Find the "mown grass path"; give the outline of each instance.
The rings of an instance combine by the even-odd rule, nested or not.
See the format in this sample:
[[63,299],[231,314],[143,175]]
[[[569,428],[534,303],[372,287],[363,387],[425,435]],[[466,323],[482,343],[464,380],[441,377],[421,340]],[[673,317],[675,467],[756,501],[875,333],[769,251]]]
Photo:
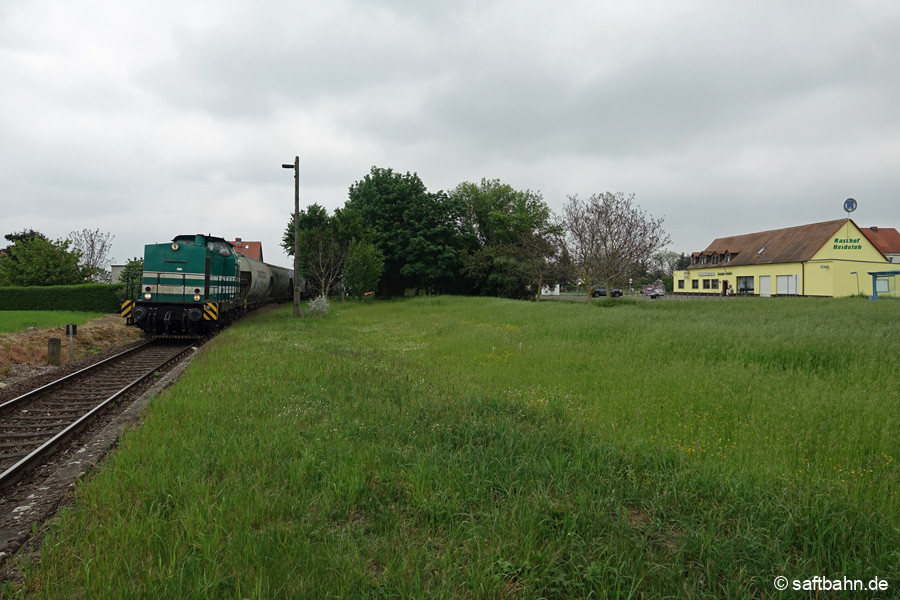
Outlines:
[[774,577],[887,578],[898,593],[898,496],[900,343],[897,332],[900,303],[850,300],[618,303],[609,306],[440,297],[336,307],[326,318],[293,320],[288,307],[249,318],[211,341],[176,388],[154,402],[141,429],[130,432],[105,468],[76,491],[76,502],[46,539],[41,566],[28,568],[25,587],[7,589],[43,597],[291,598],[296,597],[775,598]]

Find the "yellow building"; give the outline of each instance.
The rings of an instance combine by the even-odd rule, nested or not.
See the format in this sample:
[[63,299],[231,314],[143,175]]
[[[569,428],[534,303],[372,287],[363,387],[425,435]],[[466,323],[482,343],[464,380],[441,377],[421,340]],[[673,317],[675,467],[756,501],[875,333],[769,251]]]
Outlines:
[[[867,273],[885,270],[885,264],[890,262],[882,252],[872,244],[850,218],[716,239],[704,251],[692,253],[692,263],[686,270],[674,272],[674,293],[716,295],[731,294],[767,296],[810,296],[833,297],[872,293],[872,277]],[[886,280],[890,291],[895,293],[896,277]],[[885,285],[885,281],[879,281],[879,286]]]

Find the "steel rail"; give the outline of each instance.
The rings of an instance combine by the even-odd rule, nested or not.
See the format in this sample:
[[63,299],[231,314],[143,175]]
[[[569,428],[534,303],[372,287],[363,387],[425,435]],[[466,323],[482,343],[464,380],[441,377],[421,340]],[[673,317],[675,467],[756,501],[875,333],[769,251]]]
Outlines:
[[[146,371],[137,378],[107,398],[48,440],[0,474],[0,489],[5,489],[17,481],[27,472],[59,446],[79,432],[110,403],[172,361],[176,360],[189,351],[192,345],[188,344],[153,368]],[[107,361],[147,346],[145,344],[136,348],[123,352],[101,362]],[[0,406],[2,408],[29,395],[34,392],[30,392]],[[70,375],[39,389],[46,389],[65,379],[69,379]],[[101,363],[89,367],[73,374],[81,373]]]
[[62,377],[40,387],[0,404],[0,411],[38,394],[38,393],[52,388],[79,375],[95,369],[109,362],[142,349],[149,345],[154,340],[148,340],[142,344],[126,350],[109,357],[70,374]]

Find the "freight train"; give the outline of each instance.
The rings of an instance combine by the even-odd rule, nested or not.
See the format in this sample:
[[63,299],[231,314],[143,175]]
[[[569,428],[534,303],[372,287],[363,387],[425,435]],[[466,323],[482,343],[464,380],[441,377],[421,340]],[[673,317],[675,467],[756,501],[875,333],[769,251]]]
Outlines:
[[[293,297],[293,271],[259,261],[236,252],[231,244],[223,238],[199,234],[176,236],[170,244],[150,244],[145,246],[143,272],[126,285],[126,296],[121,313],[127,325],[139,327],[148,337],[200,337],[216,331],[247,312],[265,303],[288,301]],[[301,293],[305,288],[305,282],[300,280]]]

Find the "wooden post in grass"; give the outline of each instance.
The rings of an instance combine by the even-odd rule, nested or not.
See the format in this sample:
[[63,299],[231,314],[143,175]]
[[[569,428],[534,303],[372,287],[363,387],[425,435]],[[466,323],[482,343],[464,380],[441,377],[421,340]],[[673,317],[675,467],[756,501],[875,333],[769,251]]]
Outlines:
[[61,338],[50,338],[48,341],[48,364],[55,366],[59,366],[61,361]]

